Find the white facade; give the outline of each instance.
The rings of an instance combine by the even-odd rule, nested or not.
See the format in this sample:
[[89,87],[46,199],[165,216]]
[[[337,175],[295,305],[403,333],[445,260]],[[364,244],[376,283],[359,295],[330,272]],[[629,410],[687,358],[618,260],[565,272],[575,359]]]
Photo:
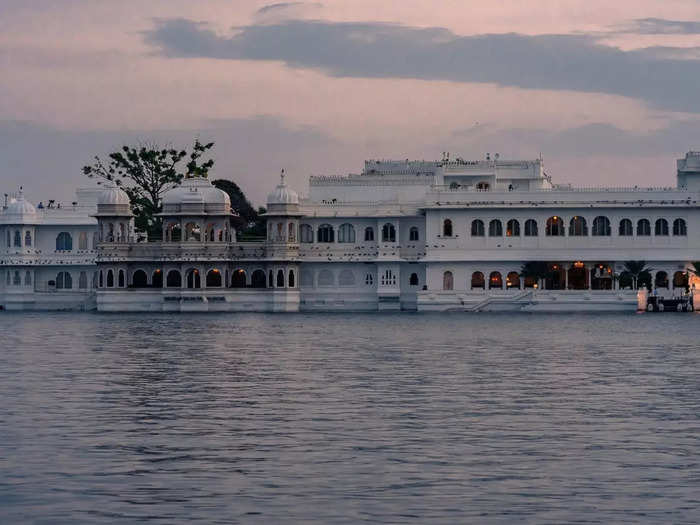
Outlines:
[[[554,184],[543,170],[542,160],[526,161],[367,161],[362,174],[343,177],[311,177],[308,198],[301,198],[282,181],[268,197],[268,233],[265,242],[237,242],[229,223],[229,198],[204,179],[188,179],[164,196],[163,242],[135,242],[127,199],[116,188],[105,190],[96,209],[76,204],[71,210],[17,210],[24,198],[20,195],[0,216],[0,232],[9,242],[1,263],[6,275],[0,289],[0,305],[9,308],[76,307],[68,298],[81,297],[81,307],[110,311],[248,311],[497,310],[554,311],[577,310],[635,310],[638,294],[625,275],[625,261],[645,261],[651,269],[651,284],[661,296],[681,295],[698,283],[686,272],[691,262],[700,260],[700,153],[691,152],[678,162],[678,185],[673,188],[575,188]],[[82,260],[75,251],[56,250],[57,235],[68,228],[75,243],[84,230],[91,240]],[[16,230],[23,236],[29,230],[49,258],[30,257],[37,246],[14,246]],[[520,276],[524,263],[546,263],[548,278],[537,279]],[[56,286],[58,270],[70,270],[74,285],[70,291]],[[75,286],[83,271],[90,277],[86,290]],[[30,284],[24,284],[23,270],[33,272]],[[100,243],[96,254],[93,233]]]

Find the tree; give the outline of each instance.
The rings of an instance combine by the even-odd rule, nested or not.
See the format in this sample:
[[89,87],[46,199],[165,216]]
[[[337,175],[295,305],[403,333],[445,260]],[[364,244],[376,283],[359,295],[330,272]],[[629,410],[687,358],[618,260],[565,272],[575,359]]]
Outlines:
[[211,182],[214,186],[226,192],[229,196],[232,209],[237,212],[239,217],[232,220],[235,227],[241,237],[264,237],[266,234],[266,222],[262,216],[266,211],[265,207],[261,207],[256,211],[243,192],[237,184],[229,180],[223,179],[218,179]]
[[696,276],[700,277],[700,261],[696,261],[691,263],[692,267],[688,269],[688,271]]
[[648,274],[650,281],[650,272],[654,269],[646,267],[646,262],[642,260],[640,261],[626,261],[624,264],[626,272],[631,275],[633,282],[634,289],[638,289],[638,282],[641,277],[646,283]]
[[109,154],[105,162],[98,156],[94,156],[94,164],[82,167],[82,173],[91,178],[99,178],[113,182],[127,193],[130,199],[137,230],[147,232],[150,238],[160,238],[162,230],[162,221],[157,215],[161,210],[161,197],[166,191],[181,182],[184,177],[206,177],[214,164],[213,158],[201,163],[202,156],[214,146],[213,142],[203,144],[196,138],[183,174],[178,168],[180,164],[188,155],[187,151],[160,147],[155,144],[141,144],[137,147],[125,145],[118,151]]
[[544,288],[541,282],[550,277],[553,273],[550,269],[548,263],[541,261],[531,261],[523,264],[520,274],[524,278],[532,278],[536,279],[540,288]]

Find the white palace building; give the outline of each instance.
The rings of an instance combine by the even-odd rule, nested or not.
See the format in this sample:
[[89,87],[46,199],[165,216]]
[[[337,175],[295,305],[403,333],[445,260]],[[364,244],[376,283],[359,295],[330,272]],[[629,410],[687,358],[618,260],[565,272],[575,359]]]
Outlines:
[[[542,161],[507,161],[496,158],[476,161],[367,161],[361,175],[310,177],[308,198],[301,198],[281,180],[268,197],[266,241],[238,242],[230,220],[232,213],[228,196],[204,178],[188,178],[163,197],[163,238],[156,242],[136,238],[128,196],[117,187],[79,190],[74,204],[30,203],[21,192],[7,199],[0,215],[0,308],[4,310],[195,311],[372,311],[384,310],[463,311],[505,310],[530,311],[636,310],[640,294],[625,275],[625,261],[646,261],[654,294],[667,297],[700,291],[700,281],[687,271],[693,261],[700,261],[700,152],[690,152],[678,162],[676,188],[579,188],[554,184],[544,172]],[[545,263],[549,274],[544,278],[520,275],[524,263]]]

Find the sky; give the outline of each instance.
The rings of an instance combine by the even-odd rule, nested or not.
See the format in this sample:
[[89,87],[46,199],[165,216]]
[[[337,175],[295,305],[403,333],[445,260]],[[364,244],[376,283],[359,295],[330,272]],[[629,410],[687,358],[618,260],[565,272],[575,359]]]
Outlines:
[[291,185],[303,194],[308,192],[308,175],[339,175],[361,171],[365,159],[439,159],[444,150],[466,159],[483,159],[488,151],[506,159],[544,159],[545,171],[557,182],[586,186],[675,185],[675,159],[700,145],[700,0],[540,0],[536,2],[457,0],[337,0],[276,2],[252,0],[31,0],[0,0],[0,192],[14,192],[22,184],[30,200],[72,200],[75,187],[94,184],[80,173],[82,166],[127,144],[153,143],[187,147],[197,138],[215,141],[213,177],[236,181],[255,204],[261,205],[284,167]]

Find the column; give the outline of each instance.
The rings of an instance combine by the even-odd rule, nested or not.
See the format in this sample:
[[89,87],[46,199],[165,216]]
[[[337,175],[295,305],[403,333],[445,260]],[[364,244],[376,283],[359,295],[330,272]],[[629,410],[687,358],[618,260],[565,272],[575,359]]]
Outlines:
[[592,276],[591,274],[592,268],[590,265],[586,264],[584,267],[586,272],[587,288],[589,291],[592,290]]
[[565,277],[564,278],[564,290],[568,290],[569,289],[568,280],[568,275],[570,267],[570,265],[568,264],[563,264],[562,267],[563,268]]

